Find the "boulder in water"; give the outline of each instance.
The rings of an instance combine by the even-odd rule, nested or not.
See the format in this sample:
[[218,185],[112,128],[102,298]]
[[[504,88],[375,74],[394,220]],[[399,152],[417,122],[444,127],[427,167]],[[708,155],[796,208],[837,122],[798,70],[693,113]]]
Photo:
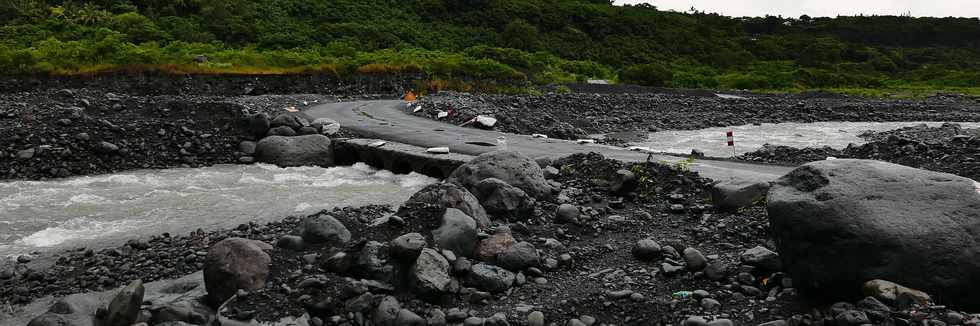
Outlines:
[[328,167],[333,165],[333,155],[330,138],[322,135],[306,135],[294,137],[274,136],[265,137],[257,144],[256,151],[256,158],[261,162],[275,164],[283,167],[302,166],[321,166]]

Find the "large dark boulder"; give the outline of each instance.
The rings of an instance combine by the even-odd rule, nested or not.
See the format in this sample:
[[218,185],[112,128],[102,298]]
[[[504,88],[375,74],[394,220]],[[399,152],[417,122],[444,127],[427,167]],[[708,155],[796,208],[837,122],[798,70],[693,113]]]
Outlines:
[[794,284],[828,294],[857,296],[863,283],[875,279],[884,279],[926,291],[948,303],[976,308],[980,305],[980,254],[980,185],[969,179],[949,174],[933,172],[882,162],[865,160],[829,160],[806,164],[776,181],[768,195],[768,213],[772,230],[784,268],[794,279]]
[[255,156],[261,162],[275,164],[283,167],[300,166],[332,166],[334,162],[330,139],[322,135],[305,135],[295,137],[273,136],[266,137],[257,143]]
[[269,273],[271,258],[255,241],[242,238],[228,238],[217,243],[208,250],[204,265],[204,279],[209,301],[212,305],[217,306],[235,295],[239,289],[254,291],[265,287],[267,277]]
[[[466,189],[456,184],[450,183],[437,183],[428,185],[414,194],[407,200],[399,211],[398,216],[404,216],[403,212],[418,204],[434,205],[444,208],[454,208],[461,211],[475,220],[481,229],[490,226],[490,221],[485,210],[475,196]],[[442,215],[435,217],[440,219]]]
[[497,178],[524,191],[533,197],[539,199],[549,199],[552,195],[552,188],[547,182],[539,165],[533,160],[518,152],[505,150],[485,153],[460,166],[447,178],[448,182],[457,183],[472,191],[479,182],[488,178]]

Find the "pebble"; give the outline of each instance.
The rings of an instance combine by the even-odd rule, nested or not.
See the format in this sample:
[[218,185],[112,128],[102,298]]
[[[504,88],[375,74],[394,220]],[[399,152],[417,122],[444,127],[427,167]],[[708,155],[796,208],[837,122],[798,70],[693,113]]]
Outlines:
[[683,326],[707,326],[708,324],[706,320],[702,317],[698,316],[691,316],[683,322]]
[[632,252],[635,257],[641,260],[650,261],[658,259],[661,255],[661,246],[657,242],[652,239],[646,238],[648,239],[642,239],[637,242]]
[[716,319],[712,321],[707,323],[707,326],[734,326],[734,322],[729,319]]
[[701,307],[706,311],[709,312],[713,312],[717,310],[721,307],[721,303],[718,301],[714,299],[708,298],[703,298],[700,303]]
[[693,271],[700,271],[704,269],[707,265],[707,260],[702,253],[698,250],[694,248],[688,248],[684,249],[683,254],[686,264],[688,270]]

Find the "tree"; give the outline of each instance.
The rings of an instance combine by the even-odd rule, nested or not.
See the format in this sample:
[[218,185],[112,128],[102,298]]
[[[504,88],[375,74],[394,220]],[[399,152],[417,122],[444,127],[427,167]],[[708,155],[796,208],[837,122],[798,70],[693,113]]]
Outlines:
[[644,64],[630,66],[621,72],[621,77],[625,82],[648,86],[662,87],[669,85],[673,78],[673,74],[671,70],[661,64],[655,63],[650,63]]
[[501,36],[505,45],[509,47],[531,51],[537,50],[539,46],[539,37],[537,28],[522,19],[516,19],[506,25]]

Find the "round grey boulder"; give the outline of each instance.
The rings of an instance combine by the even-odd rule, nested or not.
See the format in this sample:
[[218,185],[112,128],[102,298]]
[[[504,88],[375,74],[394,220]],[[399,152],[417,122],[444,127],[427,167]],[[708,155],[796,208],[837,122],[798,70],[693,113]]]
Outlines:
[[633,249],[632,252],[635,257],[641,260],[648,261],[652,261],[660,258],[661,254],[661,246],[657,242],[649,238],[639,240]]
[[330,139],[322,135],[305,135],[295,137],[273,136],[266,137],[257,143],[255,156],[259,162],[269,163],[284,167],[301,166],[322,166],[327,167],[332,166],[334,162]]
[[310,126],[316,129],[320,133],[324,135],[331,136],[335,135],[340,131],[341,127],[340,123],[334,120],[326,118],[318,118],[311,122]]
[[497,255],[496,262],[498,265],[512,271],[520,271],[532,267],[538,267],[540,258],[536,249],[531,243],[525,242],[520,242],[505,249]]
[[417,233],[408,233],[395,238],[391,242],[389,247],[390,255],[395,258],[403,262],[414,262],[427,244],[425,237],[421,234]]
[[767,207],[771,228],[784,269],[798,287],[843,296],[857,296],[865,281],[883,279],[925,291],[945,302],[970,308],[980,308],[980,254],[980,185],[969,179],[949,174],[927,171],[878,161],[841,159],[815,162],[804,165],[777,180],[770,190]]
[[481,181],[488,178],[497,178],[508,184],[521,189],[532,197],[543,200],[551,198],[553,189],[547,182],[539,165],[533,160],[518,152],[505,150],[485,153],[460,166],[447,178],[447,182],[457,183],[468,189],[472,190]]
[[576,223],[580,214],[578,207],[570,204],[562,204],[557,207],[555,221],[557,223]]
[[250,291],[260,289],[265,287],[271,261],[270,256],[259,247],[254,241],[242,238],[228,238],[217,243],[209,249],[204,261],[204,279],[209,301],[214,306],[219,305],[236,294],[239,289]]
[[480,289],[495,293],[505,292],[512,286],[516,278],[515,274],[507,270],[497,266],[481,263],[472,266],[467,276],[467,283]]
[[478,240],[476,221],[457,209],[451,208],[447,208],[443,216],[441,226],[432,232],[433,238],[435,242],[440,248],[449,250],[456,254],[467,257],[471,256]]
[[329,215],[323,215],[306,219],[301,226],[301,234],[304,241],[311,243],[324,243],[336,246],[341,246],[349,242],[351,238],[351,234],[344,224],[339,221],[335,218]]

